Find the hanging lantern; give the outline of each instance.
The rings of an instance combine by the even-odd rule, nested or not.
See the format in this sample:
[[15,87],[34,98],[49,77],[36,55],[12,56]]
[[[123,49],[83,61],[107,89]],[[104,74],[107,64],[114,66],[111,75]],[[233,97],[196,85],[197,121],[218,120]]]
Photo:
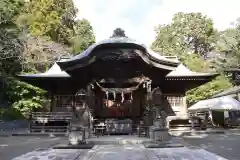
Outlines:
[[122,95],[121,93],[122,99],[121,101],[123,104],[124,100],[124,93],[122,91]]
[[116,92],[113,93],[114,97],[114,102],[116,99]]
[[106,95],[107,101],[109,96],[108,94],[108,91],[105,92]]
[[151,81],[148,81],[147,84],[147,92],[151,92]]

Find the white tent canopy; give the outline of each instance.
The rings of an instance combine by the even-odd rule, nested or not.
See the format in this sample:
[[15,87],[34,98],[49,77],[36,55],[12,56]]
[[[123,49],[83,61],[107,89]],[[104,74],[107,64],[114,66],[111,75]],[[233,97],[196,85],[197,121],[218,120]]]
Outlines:
[[214,110],[225,111],[229,111],[227,110],[233,111],[240,110],[240,103],[239,101],[235,99],[230,96],[223,96],[225,97],[221,97],[205,100],[203,100],[198,102],[192,106],[187,109],[190,111],[210,111]]

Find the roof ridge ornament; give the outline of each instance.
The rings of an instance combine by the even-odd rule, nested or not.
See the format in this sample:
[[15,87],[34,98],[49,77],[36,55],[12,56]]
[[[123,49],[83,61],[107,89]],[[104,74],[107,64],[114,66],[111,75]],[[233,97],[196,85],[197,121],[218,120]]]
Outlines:
[[121,28],[117,28],[113,31],[113,35],[109,38],[123,37],[128,38],[125,34],[125,31]]

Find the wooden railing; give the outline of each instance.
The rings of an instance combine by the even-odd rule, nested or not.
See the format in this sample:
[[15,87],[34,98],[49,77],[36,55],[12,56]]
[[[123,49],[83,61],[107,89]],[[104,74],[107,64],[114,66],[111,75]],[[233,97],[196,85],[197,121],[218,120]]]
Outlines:
[[31,116],[31,122],[29,128],[31,133],[32,132],[68,132],[70,129],[72,116],[72,112],[33,112]]
[[72,119],[72,112],[33,112],[31,117],[33,121],[34,120],[37,120],[43,118],[41,119],[56,120],[68,120]]

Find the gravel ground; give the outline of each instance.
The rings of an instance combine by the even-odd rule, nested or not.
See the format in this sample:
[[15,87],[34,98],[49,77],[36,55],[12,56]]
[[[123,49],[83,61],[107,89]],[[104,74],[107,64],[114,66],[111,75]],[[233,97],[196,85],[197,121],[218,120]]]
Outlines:
[[240,150],[239,152],[240,144],[240,133],[231,133],[227,134],[207,134],[192,136],[188,136],[184,137],[184,141],[188,144],[194,146],[200,147],[206,150],[221,156],[227,159],[232,160],[240,160]]

